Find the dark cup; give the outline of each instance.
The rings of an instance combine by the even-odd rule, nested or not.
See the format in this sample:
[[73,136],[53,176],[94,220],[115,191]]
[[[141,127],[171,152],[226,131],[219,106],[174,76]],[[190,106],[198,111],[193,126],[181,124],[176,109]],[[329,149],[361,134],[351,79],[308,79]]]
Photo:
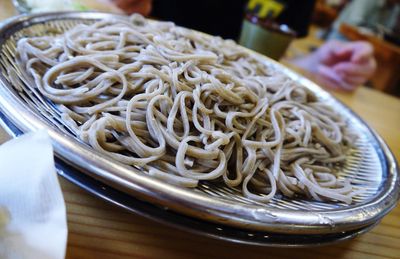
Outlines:
[[243,46],[265,55],[273,59],[278,60],[283,56],[288,47],[292,40],[296,37],[296,33],[286,25],[280,25],[272,21],[264,20],[259,19],[258,17],[250,14],[248,14],[243,21],[239,42]]

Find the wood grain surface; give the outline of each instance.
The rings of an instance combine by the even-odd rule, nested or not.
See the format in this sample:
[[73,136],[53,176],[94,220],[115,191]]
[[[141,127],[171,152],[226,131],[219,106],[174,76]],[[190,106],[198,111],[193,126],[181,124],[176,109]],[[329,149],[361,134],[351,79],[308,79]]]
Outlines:
[[[400,206],[396,207],[390,214],[386,216],[378,226],[368,233],[352,240],[333,245],[314,248],[291,249],[254,247],[225,242],[186,233],[127,212],[93,196],[60,177],[61,184],[67,207],[68,232],[67,258],[197,258],[400,258]],[[389,145],[398,160],[400,159],[400,100],[370,89],[362,87],[352,94],[340,93],[332,93],[349,106],[365,120],[382,136]],[[15,13],[9,0],[0,0],[0,19],[7,18]]]

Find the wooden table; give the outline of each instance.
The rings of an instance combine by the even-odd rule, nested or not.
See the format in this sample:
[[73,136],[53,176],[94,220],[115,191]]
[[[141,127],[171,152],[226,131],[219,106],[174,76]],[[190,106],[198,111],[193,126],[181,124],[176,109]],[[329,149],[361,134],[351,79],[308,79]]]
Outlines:
[[[129,213],[91,195],[60,177],[61,184],[67,207],[68,231],[67,258],[202,258],[362,258],[400,258],[400,210],[399,206],[383,219],[381,223],[370,232],[353,240],[333,245],[315,248],[291,249],[255,247],[230,243],[211,239],[180,231]],[[400,99],[395,98],[376,91],[362,87],[352,94],[338,93],[332,93],[349,106],[379,132],[389,145],[398,160],[400,160]],[[13,11],[7,1],[1,0],[0,7],[2,18],[10,16]],[[4,133],[0,133],[0,141],[4,140]]]

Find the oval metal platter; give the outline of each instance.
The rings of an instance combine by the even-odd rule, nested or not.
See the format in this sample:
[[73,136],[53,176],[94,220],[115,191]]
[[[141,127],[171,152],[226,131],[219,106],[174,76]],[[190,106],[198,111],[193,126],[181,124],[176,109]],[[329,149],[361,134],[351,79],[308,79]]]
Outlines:
[[61,120],[60,113],[52,102],[46,99],[37,91],[32,80],[16,63],[16,43],[20,38],[27,37],[60,34],[80,23],[91,23],[100,19],[117,17],[113,14],[92,12],[63,12],[17,16],[3,23],[0,28],[0,109],[15,126],[24,132],[40,129],[46,129],[52,138],[57,158],[85,174],[135,198],[186,216],[216,224],[220,224],[237,229],[285,234],[308,235],[339,233],[364,228],[378,221],[395,206],[399,197],[399,187],[400,183],[397,164],[393,155],[382,139],[359,117],[347,107],[317,85],[273,60],[248,50],[252,55],[256,55],[272,69],[278,70],[305,86],[315,93],[319,99],[332,106],[347,120],[347,124],[358,133],[358,138],[343,167],[339,168],[339,178],[347,178],[358,189],[363,190],[350,205],[330,202],[319,202],[301,198],[290,199],[277,195],[271,202],[264,204],[244,198],[239,190],[230,188],[212,182],[203,182],[195,189],[181,188],[152,178],[143,173],[140,169],[121,164],[98,152],[79,140]]
[[[71,182],[92,194],[112,204],[131,212],[155,221],[190,233],[224,241],[247,245],[269,247],[313,247],[333,244],[349,240],[357,237],[369,231],[377,225],[379,221],[360,229],[329,234],[322,234],[300,235],[272,233],[261,231],[244,230],[210,222],[204,221],[168,210],[164,207],[159,207],[147,202],[141,201],[127,194],[109,186],[79,171],[68,164],[56,158],[55,161],[57,173]],[[16,127],[0,111],[0,124],[11,137],[18,137],[24,133]]]

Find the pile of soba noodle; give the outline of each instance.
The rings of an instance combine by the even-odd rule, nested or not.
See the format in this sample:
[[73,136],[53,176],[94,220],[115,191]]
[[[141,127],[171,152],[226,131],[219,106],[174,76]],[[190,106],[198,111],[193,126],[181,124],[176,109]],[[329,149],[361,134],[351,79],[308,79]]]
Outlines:
[[40,93],[54,102],[62,112],[62,118],[82,140],[98,151],[105,154],[122,163],[142,168],[144,172],[167,182],[188,187],[196,187],[201,180],[211,180],[223,182],[226,186],[241,188],[244,196],[257,201],[269,202],[278,192],[290,198],[298,194],[317,200],[327,200],[351,203],[354,193],[348,181],[338,180],[333,167],[337,163],[343,163],[350,140],[343,121],[333,110],[317,100],[314,94],[234,43],[217,37],[212,37],[178,27],[171,23],[149,21],[137,14],[127,19],[102,20],[90,25],[80,24],[62,35],[51,37],[23,38],[18,43],[19,60],[34,79]]

